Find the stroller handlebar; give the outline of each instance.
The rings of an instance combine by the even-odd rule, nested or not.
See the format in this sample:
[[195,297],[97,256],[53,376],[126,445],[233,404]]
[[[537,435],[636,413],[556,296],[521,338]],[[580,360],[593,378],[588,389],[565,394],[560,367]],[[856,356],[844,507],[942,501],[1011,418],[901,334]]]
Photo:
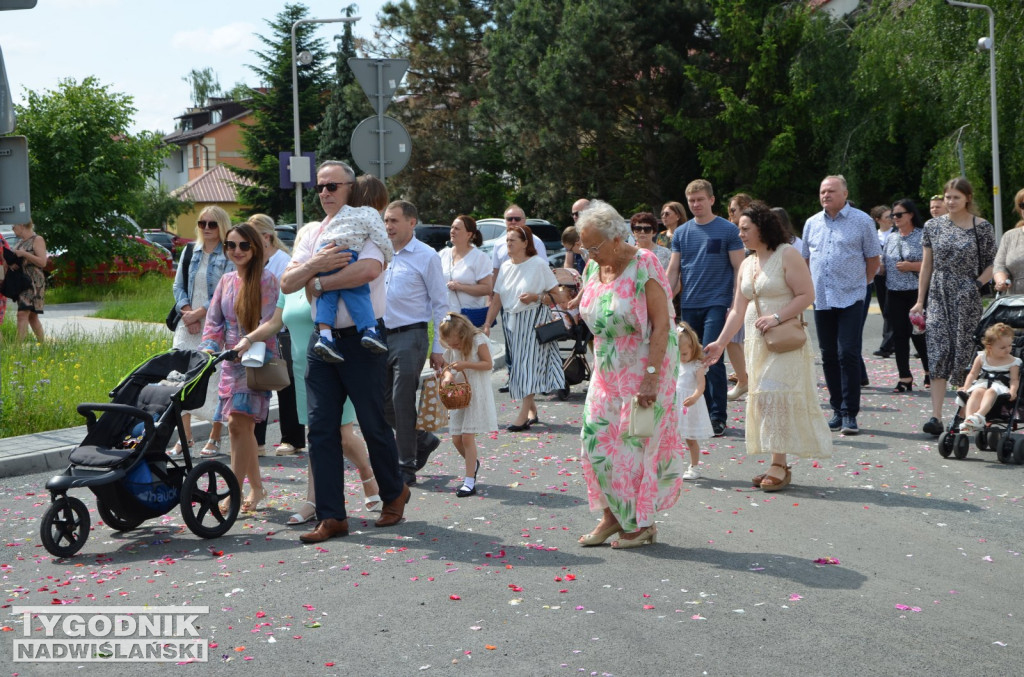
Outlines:
[[227,350],[213,354],[213,366],[223,361],[234,361],[238,356],[238,352],[233,350]]
[[113,412],[126,414],[135,418],[141,419],[144,424],[147,438],[155,431],[152,415],[140,408],[124,404],[106,403],[80,403],[77,407],[77,412],[85,418],[87,429],[91,430],[92,426],[96,423],[97,419],[94,412]]

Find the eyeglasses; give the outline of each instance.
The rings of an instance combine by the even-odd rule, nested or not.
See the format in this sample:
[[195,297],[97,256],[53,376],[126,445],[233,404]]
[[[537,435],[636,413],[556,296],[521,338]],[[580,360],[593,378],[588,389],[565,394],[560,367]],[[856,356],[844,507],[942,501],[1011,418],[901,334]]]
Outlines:
[[592,247],[586,247],[584,248],[588,253],[590,257],[594,256],[604,244],[608,242],[608,240],[606,240],[599,245]]
[[631,228],[633,233],[654,233],[654,227],[650,226],[634,226]]
[[897,219],[901,218],[907,214],[909,213],[907,212],[894,212],[890,215],[892,219]]
[[230,241],[226,241],[224,244],[225,249],[228,251],[233,251],[237,248],[243,252],[251,251],[250,250],[252,246],[250,242],[246,241],[238,242]]
[[520,216],[506,216],[504,221],[513,222],[519,222],[524,220],[524,217]]
[[197,223],[198,227],[202,229],[214,229],[218,227],[218,221],[210,221],[198,220]]
[[325,189],[331,193],[335,192],[339,186],[350,185],[354,182],[343,182],[341,183],[333,182],[322,184],[315,184],[315,193],[319,194]]

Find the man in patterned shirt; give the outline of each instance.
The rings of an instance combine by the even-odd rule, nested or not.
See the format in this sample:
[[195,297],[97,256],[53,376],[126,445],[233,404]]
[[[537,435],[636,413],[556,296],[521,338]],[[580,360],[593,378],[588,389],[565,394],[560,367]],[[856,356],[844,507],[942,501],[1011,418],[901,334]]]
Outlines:
[[861,382],[862,320],[866,285],[874,276],[879,267],[881,251],[871,216],[847,203],[848,190],[845,178],[841,174],[827,177],[821,183],[819,197],[823,210],[807,220],[803,232],[803,257],[808,260],[815,291],[815,323],[833,415],[828,424],[831,430],[854,436],[859,432],[856,418],[860,407]]

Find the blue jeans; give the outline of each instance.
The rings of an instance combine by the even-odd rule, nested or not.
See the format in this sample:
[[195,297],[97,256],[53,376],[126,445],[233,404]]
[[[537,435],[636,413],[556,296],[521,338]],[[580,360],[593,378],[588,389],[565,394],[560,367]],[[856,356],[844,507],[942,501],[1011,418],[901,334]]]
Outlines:
[[848,307],[814,311],[817,336],[821,352],[826,385],[829,391],[830,405],[835,412],[845,416],[855,417],[859,415],[862,371],[863,301],[859,301]]
[[[375,326],[377,322],[372,306],[369,285],[364,284],[352,288],[324,291],[319,297],[314,300],[316,309],[315,322],[332,328],[335,323],[339,300],[343,301],[357,329],[361,332],[368,328]],[[358,260],[358,253],[349,249],[344,251],[352,255],[351,264]],[[338,272],[338,269],[318,274],[318,277],[325,277]]]
[[[703,346],[717,339],[723,329],[728,310],[728,306],[714,306],[700,309],[681,308],[681,318],[695,331]],[[720,359],[708,369],[704,394],[711,421],[727,421],[727,402],[728,384],[724,360]]]
[[334,518],[340,520],[346,519],[344,469],[339,423],[346,398],[351,398],[361,430],[369,451],[369,458],[384,503],[397,499],[405,486],[398,466],[398,454],[394,434],[384,416],[386,355],[369,352],[360,345],[360,334],[353,332],[344,336],[335,335],[335,341],[344,354],[351,357],[343,363],[336,364],[323,361],[312,349],[319,337],[315,332],[311,336],[307,352],[306,381],[308,415],[308,437],[318,519]]

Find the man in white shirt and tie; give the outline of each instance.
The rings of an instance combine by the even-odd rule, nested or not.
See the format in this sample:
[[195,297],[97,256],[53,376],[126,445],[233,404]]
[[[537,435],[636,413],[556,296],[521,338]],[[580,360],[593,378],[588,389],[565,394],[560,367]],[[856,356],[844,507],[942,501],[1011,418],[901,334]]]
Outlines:
[[[384,319],[388,348],[385,387],[385,416],[395,432],[402,475],[408,487],[416,484],[416,472],[425,465],[429,456],[440,444],[439,438],[431,433],[416,429],[417,407],[416,393],[429,348],[431,365],[436,371],[444,365],[443,353],[437,328],[448,311],[448,293],[439,257],[433,249],[415,238],[414,229],[418,221],[418,209],[409,201],[397,200],[388,205],[384,217],[386,229],[395,251],[393,262],[385,272],[387,301]],[[428,346],[428,324],[432,319],[435,327],[433,346]]]

